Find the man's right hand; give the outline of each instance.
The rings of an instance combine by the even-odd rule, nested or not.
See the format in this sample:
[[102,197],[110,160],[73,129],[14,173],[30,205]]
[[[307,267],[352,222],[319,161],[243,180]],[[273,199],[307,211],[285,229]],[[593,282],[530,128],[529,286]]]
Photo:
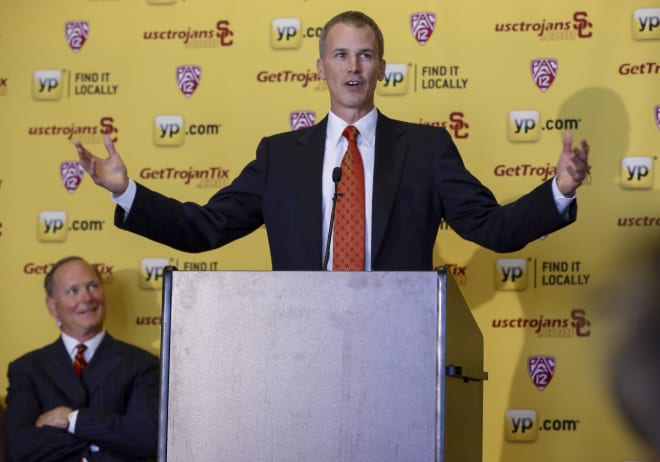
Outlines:
[[109,155],[104,160],[94,155],[84,147],[80,141],[74,141],[75,146],[82,166],[96,184],[102,186],[116,195],[122,194],[128,186],[129,182],[126,166],[117,152],[109,135],[104,135],[103,139],[105,147]]

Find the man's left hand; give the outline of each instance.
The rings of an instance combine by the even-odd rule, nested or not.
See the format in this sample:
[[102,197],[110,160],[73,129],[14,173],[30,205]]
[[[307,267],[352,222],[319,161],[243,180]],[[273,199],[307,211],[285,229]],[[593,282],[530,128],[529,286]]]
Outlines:
[[563,142],[563,147],[556,169],[556,176],[558,189],[565,197],[572,197],[575,193],[576,189],[589,177],[591,167],[588,162],[589,146],[586,140],[582,139],[579,147],[573,147],[573,137],[572,133],[567,131],[564,135]]

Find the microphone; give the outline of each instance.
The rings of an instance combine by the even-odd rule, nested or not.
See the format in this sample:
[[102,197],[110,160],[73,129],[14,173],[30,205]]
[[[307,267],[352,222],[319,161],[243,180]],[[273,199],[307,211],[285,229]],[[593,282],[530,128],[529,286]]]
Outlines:
[[341,181],[342,172],[340,167],[335,167],[332,172],[332,180],[334,183],[334,194],[332,200],[333,201],[328,233],[327,238],[324,261],[323,262],[323,270],[326,272],[329,258],[330,246],[332,239],[333,228],[337,198],[341,196],[338,192],[338,186],[340,179]]

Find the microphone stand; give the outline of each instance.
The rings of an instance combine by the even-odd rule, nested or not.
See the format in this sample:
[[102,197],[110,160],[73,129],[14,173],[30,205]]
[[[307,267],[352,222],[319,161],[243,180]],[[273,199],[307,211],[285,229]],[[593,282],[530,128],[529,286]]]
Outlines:
[[332,172],[332,178],[335,187],[335,191],[332,200],[333,201],[331,214],[329,228],[326,245],[324,261],[323,262],[323,271],[327,271],[328,262],[329,260],[330,244],[332,240],[335,212],[337,199],[341,196],[338,192],[338,186],[340,179],[341,181],[342,172],[340,167],[335,167]]

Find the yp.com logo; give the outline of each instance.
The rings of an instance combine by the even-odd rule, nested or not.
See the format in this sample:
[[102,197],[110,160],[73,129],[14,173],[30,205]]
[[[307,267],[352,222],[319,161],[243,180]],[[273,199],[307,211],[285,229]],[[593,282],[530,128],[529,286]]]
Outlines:
[[59,70],[38,70],[33,73],[32,92],[33,99],[38,100],[57,100],[61,98],[62,94],[62,72]]
[[277,18],[272,20],[271,29],[271,47],[275,49],[286,49],[299,48],[302,43],[301,22],[299,18]]
[[518,291],[527,290],[528,279],[525,259],[499,259],[496,261],[495,282],[495,286],[496,290]]
[[535,441],[538,436],[537,415],[535,410],[527,410],[516,409],[506,411],[505,424],[505,438],[509,441]]
[[184,120],[182,116],[178,115],[160,115],[155,117],[153,131],[153,140],[155,145],[160,146],[179,146],[183,144],[184,140]]
[[634,40],[656,40],[660,39],[660,8],[646,8],[644,9],[638,9],[633,12],[632,23],[632,35]]
[[39,213],[37,229],[37,235],[39,240],[45,242],[51,242],[66,241],[68,232],[67,219],[67,215],[65,211],[43,211]]
[[527,142],[539,140],[541,132],[540,121],[540,116],[538,111],[528,110],[522,110],[520,111],[512,111],[509,113],[508,130],[508,140],[516,142]]
[[408,70],[408,66],[404,64],[386,64],[385,75],[383,80],[378,86],[378,93],[381,95],[402,95],[407,93],[409,85]]
[[164,258],[145,258],[140,261],[139,282],[139,286],[144,289],[162,289],[162,280],[164,269],[164,267],[170,264],[168,259]]
[[621,162],[620,181],[622,188],[627,189],[651,189],[654,184],[654,175],[653,160],[649,157],[624,157]]

